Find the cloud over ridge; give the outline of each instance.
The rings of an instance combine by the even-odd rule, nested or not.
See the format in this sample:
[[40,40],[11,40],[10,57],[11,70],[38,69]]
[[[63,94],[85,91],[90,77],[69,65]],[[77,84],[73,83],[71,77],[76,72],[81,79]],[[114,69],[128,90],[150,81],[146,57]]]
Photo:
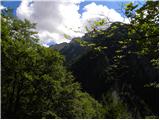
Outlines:
[[74,32],[77,31],[85,31],[85,26],[87,26],[89,20],[93,20],[99,18],[103,18],[107,17],[108,18],[113,22],[118,21],[122,22],[125,20],[124,19],[118,12],[113,9],[111,9],[104,5],[97,5],[97,4],[93,2],[89,4],[88,4],[83,8],[84,12],[80,13],[79,14],[80,4],[84,0],[71,0],[67,1],[67,2],[63,0],[55,1],[39,1],[33,0],[35,1],[22,0],[22,1],[19,7],[17,8],[16,13],[19,19],[27,19],[31,21],[32,22],[37,23],[37,29],[41,44],[44,45],[47,43],[52,41],[58,43],[64,42],[68,42],[71,41],[65,38],[64,39],[64,34],[70,35],[72,37],[76,37],[81,36],[84,34],[80,32]]

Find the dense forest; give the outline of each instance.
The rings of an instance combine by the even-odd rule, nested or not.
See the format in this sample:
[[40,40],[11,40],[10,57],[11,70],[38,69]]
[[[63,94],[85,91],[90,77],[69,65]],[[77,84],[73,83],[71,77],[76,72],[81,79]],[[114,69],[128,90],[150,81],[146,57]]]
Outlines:
[[89,119],[101,119],[154,118],[159,118],[159,5],[158,1],[147,1],[141,8],[137,8],[138,6],[131,3],[127,4],[125,10],[126,15],[130,21],[130,24],[118,22],[111,23],[106,29],[100,29],[101,27],[107,25],[108,21],[104,19],[93,22],[93,29],[89,30],[86,28],[88,32],[82,38],[75,38],[69,43],[64,43],[53,45],[48,48],[40,45],[39,43],[39,39],[35,30],[36,24],[31,23],[27,20],[20,20],[8,10],[2,10],[1,15],[1,117],[11,119],[27,118],[62,119]]

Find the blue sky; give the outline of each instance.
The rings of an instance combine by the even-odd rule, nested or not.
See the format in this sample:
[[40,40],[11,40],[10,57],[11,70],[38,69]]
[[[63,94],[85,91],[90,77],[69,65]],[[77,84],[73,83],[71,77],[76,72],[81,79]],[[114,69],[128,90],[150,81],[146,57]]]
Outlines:
[[[118,9],[121,9],[121,5],[127,3],[131,2],[131,0],[129,1],[123,0],[123,2],[119,0],[112,0],[107,1],[97,0],[92,1],[90,0],[86,1],[78,0],[66,0],[71,2],[67,3],[64,3],[65,0],[59,0],[55,2],[53,1],[55,0],[44,2],[46,1],[40,1],[38,2],[35,0],[34,3],[30,3],[29,0],[15,1],[4,1],[4,0],[1,2],[3,6],[8,7],[13,9],[14,15],[15,15],[20,19],[27,19],[31,21],[32,22],[37,23],[36,31],[38,31],[38,35],[40,39],[40,44],[48,46],[47,45],[51,43],[57,43],[68,42],[72,39],[67,39],[64,37],[64,33],[72,37],[70,38],[79,37],[80,37],[84,35],[86,30],[85,29],[86,25],[88,28],[91,24],[87,21],[93,21],[98,19],[102,19],[106,17],[112,22],[117,22],[115,21],[127,23],[129,22],[127,18],[123,16],[125,15]],[[138,6],[140,7],[146,2],[142,1],[141,2],[142,5]],[[74,32],[77,31],[79,32]]]
[[[116,0],[118,1],[114,0],[113,1],[109,0],[107,3],[107,1],[99,0],[93,0],[95,1],[88,0],[90,1],[85,1],[80,3],[80,6],[79,13],[82,13],[84,11],[83,8],[85,6],[93,2],[94,2],[98,5],[104,5],[108,7],[109,8],[115,9],[115,10],[121,14],[122,13],[117,10],[118,8],[119,10],[121,3],[122,5],[122,1],[120,0]],[[2,2],[1,0],[1,4],[6,7],[13,8],[14,15],[16,15],[16,10],[19,5],[20,5],[21,1],[7,1],[3,0]],[[124,0],[123,3],[126,4],[132,1],[133,0]],[[140,7],[146,2],[142,1],[139,1],[142,5],[139,4],[139,8]]]
[[20,5],[21,1],[2,1],[1,4],[6,7],[8,8],[8,7],[13,9],[14,11],[14,15],[16,15],[16,8]]

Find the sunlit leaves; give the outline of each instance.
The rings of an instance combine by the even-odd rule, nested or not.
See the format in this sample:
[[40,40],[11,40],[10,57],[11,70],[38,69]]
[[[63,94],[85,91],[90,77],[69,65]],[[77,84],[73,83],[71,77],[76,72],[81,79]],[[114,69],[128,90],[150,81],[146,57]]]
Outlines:
[[159,88],[159,84],[155,82],[151,83],[149,83],[144,85],[144,87],[148,87]]
[[134,17],[135,15],[135,11],[132,11],[138,7],[138,3],[137,5],[133,5],[132,1],[131,3],[127,4],[126,5],[125,11],[126,9],[125,13],[127,17]]
[[66,34],[64,34],[64,38],[68,39],[72,39],[70,38],[72,37]]
[[80,44],[82,46],[88,47],[92,49],[93,50],[98,51],[96,52],[101,52],[103,50],[107,49],[109,47],[105,46],[100,46],[95,43],[91,42],[88,42],[80,39],[76,39],[76,42]]
[[[132,18],[131,22],[132,24],[129,28],[129,35],[132,36],[132,41],[134,40],[136,44],[137,48],[136,53],[141,56],[152,56],[152,60],[153,59],[157,61],[158,61],[158,47],[159,39],[158,41],[159,31],[158,33],[159,29],[158,23],[160,23],[157,21],[159,17],[159,12],[157,8],[158,8],[158,1],[147,1],[144,5],[144,6],[138,9],[137,8],[134,12],[135,6],[131,3],[126,6],[126,12],[129,12],[132,14],[136,13],[134,17],[133,15],[127,17]],[[127,16],[128,13],[126,13]],[[154,66],[156,65],[154,64],[153,64]],[[155,62],[150,62],[153,63]]]

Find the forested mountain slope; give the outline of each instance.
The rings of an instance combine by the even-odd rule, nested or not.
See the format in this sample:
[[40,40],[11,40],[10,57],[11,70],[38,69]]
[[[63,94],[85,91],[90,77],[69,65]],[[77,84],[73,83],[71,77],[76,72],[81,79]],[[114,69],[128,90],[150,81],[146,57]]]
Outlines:
[[62,55],[64,55],[66,61],[66,65],[70,65],[77,61],[80,57],[89,51],[89,48],[85,47],[83,47],[73,39],[70,43],[63,43],[50,46],[50,48],[54,49],[55,50],[59,50],[57,51],[61,52]]
[[[159,27],[157,21],[158,19],[156,18],[158,14],[155,10],[155,15],[148,14],[148,16],[140,18],[136,17],[130,22],[133,24],[126,24],[118,22],[111,24],[110,27],[105,30],[98,31],[91,31],[81,38],[78,42],[84,46],[88,46],[88,48],[92,49],[82,56],[77,60],[71,64],[70,68],[77,81],[81,83],[83,89],[89,93],[95,98],[100,101],[104,104],[111,104],[106,102],[117,101],[121,101],[126,110],[128,110],[132,117],[137,118],[143,118],[152,114],[157,116],[159,113],[159,91],[158,87],[159,79],[159,70],[156,62],[158,58],[158,39],[159,35],[158,31]],[[158,11],[156,4],[157,3],[149,2],[136,13],[141,14],[139,11],[147,10],[151,12],[153,9]],[[65,54],[64,50],[61,54],[68,56],[69,52],[67,50]],[[74,49],[76,53],[77,49]],[[111,97],[113,94],[113,98]]]
[[[69,119],[100,119],[135,118],[159,118],[159,36],[159,10],[158,1],[147,1],[143,7],[139,8],[131,3],[127,4],[125,13],[131,23],[127,24],[118,22],[112,23],[107,29],[103,30],[94,28],[87,33],[81,38],[75,38],[69,43],[64,43],[47,48],[38,44],[39,39],[35,30],[35,25],[26,20],[20,20],[13,16],[6,10],[2,11],[1,16],[1,24],[2,28],[1,33],[1,52],[2,62],[1,95],[1,102],[2,110],[1,114],[2,118],[12,118],[19,119],[28,118]],[[95,26],[104,25],[104,20],[100,21],[95,21]]]
[[[100,52],[94,50],[86,52],[86,55],[81,55],[79,51],[80,50],[83,52],[83,49],[74,49],[77,45],[73,46],[75,44],[69,43],[70,51],[73,47],[73,52],[78,52],[81,56],[79,59],[72,63],[70,68],[77,81],[81,83],[83,89],[89,93],[95,98],[100,101],[102,101],[102,96],[108,94],[116,93],[120,100],[127,104],[128,108],[127,109],[137,118],[143,118],[147,113],[148,115],[153,112],[158,114],[158,106],[159,102],[158,99],[159,95],[158,88],[146,87],[145,86],[147,83],[154,82],[158,83],[158,69],[154,68],[151,64],[149,58],[145,56],[139,56],[134,53],[127,53],[131,50],[135,50],[137,48],[134,44],[127,47],[128,48],[123,48],[123,52],[126,56],[117,64],[115,64],[115,57],[120,46],[119,43],[124,39],[128,39],[128,25],[121,23],[113,23],[108,29],[104,30],[102,35],[97,33],[97,37],[88,37],[93,33],[86,34],[81,40],[87,41],[91,41],[94,43],[98,43],[104,45],[102,46],[107,46],[107,49]],[[65,51],[61,51],[63,55],[67,56],[68,60],[72,59],[72,53],[66,49],[62,49]],[[152,95],[152,97],[148,97],[148,93]],[[110,29],[114,27],[116,29]]]
[[[112,53],[117,45],[116,45],[119,39],[120,42],[120,40],[128,37],[127,34],[127,24],[122,23],[118,22],[116,22],[112,24],[111,23],[110,27],[105,30],[103,30],[103,32],[108,34],[108,36],[106,35],[98,35],[100,34],[92,31],[88,33],[87,33],[81,38],[73,38],[71,42],[69,43],[63,43],[52,45],[49,47],[51,48],[59,51],[65,56],[66,60],[66,64],[71,65],[77,61],[82,55],[84,55],[91,50],[89,47],[85,46],[82,46],[75,40],[80,39],[87,42],[91,42],[95,43],[100,41],[102,45],[103,43],[105,47],[106,45],[110,47],[110,52],[109,50],[108,56],[110,54],[114,55]],[[94,34],[95,34],[97,35],[96,39],[90,36]],[[116,29],[112,29],[113,27],[117,27]],[[113,44],[114,41],[114,46]],[[113,45],[110,45],[111,44]]]

